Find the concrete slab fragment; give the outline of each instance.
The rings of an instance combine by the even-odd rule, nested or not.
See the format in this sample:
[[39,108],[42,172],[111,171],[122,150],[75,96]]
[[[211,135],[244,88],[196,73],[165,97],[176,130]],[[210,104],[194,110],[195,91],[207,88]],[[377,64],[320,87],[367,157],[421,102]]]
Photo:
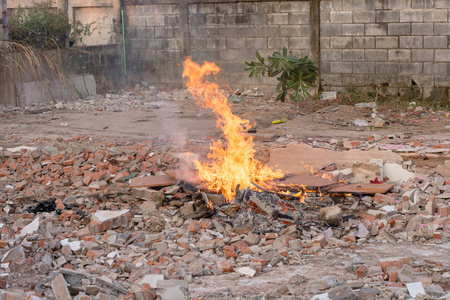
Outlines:
[[291,144],[284,148],[278,149],[272,152],[270,156],[270,161],[268,162],[268,166],[287,172],[299,174],[311,174],[311,168],[314,170],[318,170],[323,166],[333,162],[337,164],[338,169],[349,168],[352,166],[355,161],[368,162],[372,159],[381,159],[386,162],[402,162],[403,160],[399,155],[388,150],[380,150],[375,147],[366,151],[356,149],[352,149],[348,151],[335,151],[319,148],[314,148],[305,144]]
[[399,181],[406,182],[415,177],[416,177],[416,174],[412,172],[405,170],[400,164],[394,163],[385,163],[384,166],[384,176],[388,178],[389,178],[390,181]]

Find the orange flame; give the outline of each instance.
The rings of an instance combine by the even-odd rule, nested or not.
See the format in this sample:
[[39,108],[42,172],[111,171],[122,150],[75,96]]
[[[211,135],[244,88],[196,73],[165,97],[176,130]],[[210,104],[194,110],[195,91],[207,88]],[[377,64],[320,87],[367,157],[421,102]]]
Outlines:
[[207,163],[196,161],[199,172],[200,179],[206,183],[208,189],[212,191],[224,194],[225,198],[229,201],[233,199],[235,195],[236,187],[239,183],[240,188],[246,188],[251,186],[251,182],[259,183],[276,178],[284,177],[282,171],[274,171],[254,158],[255,152],[253,145],[252,137],[245,134],[245,131],[251,128],[249,121],[241,118],[233,114],[229,105],[226,93],[219,89],[218,85],[205,80],[204,76],[217,74],[220,70],[218,66],[210,62],[205,62],[201,66],[193,61],[188,57],[184,63],[183,77],[187,77],[188,79],[186,84],[189,92],[196,98],[197,104],[205,108],[210,108],[215,114],[217,118],[217,125],[223,131],[226,141],[224,144],[220,141],[213,141],[210,147],[211,152],[207,156],[211,159],[211,163]]

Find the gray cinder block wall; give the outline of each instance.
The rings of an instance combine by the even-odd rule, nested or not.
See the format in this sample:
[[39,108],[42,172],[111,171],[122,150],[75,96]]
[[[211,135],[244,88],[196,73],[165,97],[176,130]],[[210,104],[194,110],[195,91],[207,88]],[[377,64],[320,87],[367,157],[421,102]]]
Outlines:
[[321,46],[321,70],[324,89],[341,91],[349,87],[357,87],[369,89],[377,88],[390,94],[401,94],[410,93],[413,89],[425,98],[438,94],[448,98],[450,83],[450,0],[331,0],[321,2],[321,22],[320,26]]
[[308,55],[319,62],[323,89],[327,91],[343,91],[351,87],[376,90],[394,95],[439,96],[449,97],[450,79],[450,0],[312,0],[308,1],[190,0],[124,0],[126,11],[126,22],[129,81],[141,81],[178,87],[182,86],[182,62],[186,56],[191,56],[196,61],[214,61],[223,71],[218,77],[219,84],[244,89],[259,86],[275,86],[276,80],[264,78],[257,80],[247,77],[244,61],[255,60],[254,52],[258,49],[264,57],[285,46],[294,54],[300,56]]

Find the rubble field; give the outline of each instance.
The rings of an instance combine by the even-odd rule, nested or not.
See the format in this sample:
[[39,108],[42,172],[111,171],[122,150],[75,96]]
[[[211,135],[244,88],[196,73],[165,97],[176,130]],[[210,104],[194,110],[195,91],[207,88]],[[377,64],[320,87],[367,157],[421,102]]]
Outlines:
[[229,96],[233,112],[254,125],[246,134],[253,136],[256,159],[287,174],[285,178],[236,189],[236,196],[228,202],[223,195],[204,188],[195,171],[193,160],[208,161],[210,141],[223,139],[214,114],[198,105],[186,90],[162,91],[143,82],[132,91],[120,91],[64,103],[47,103],[26,107],[0,107],[0,299],[127,299],[131,300],[166,299],[450,299],[450,111],[416,106],[395,107],[368,102],[341,106],[338,101],[308,101],[299,104],[275,102],[273,97],[256,89]]

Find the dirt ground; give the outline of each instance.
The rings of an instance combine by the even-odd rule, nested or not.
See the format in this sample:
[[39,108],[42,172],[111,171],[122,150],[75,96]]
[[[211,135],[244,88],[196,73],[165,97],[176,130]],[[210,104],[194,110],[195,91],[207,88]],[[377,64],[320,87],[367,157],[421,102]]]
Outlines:
[[[23,140],[45,137],[50,138],[83,135],[102,140],[115,139],[133,142],[155,139],[168,139],[176,145],[182,146],[218,137],[221,133],[215,125],[217,120],[211,111],[196,105],[195,100],[184,91],[175,91],[166,98],[162,97],[147,98],[145,107],[128,107],[119,111],[106,111],[100,105],[92,111],[49,110],[20,110],[9,113],[0,111],[0,132],[4,140],[10,137],[19,137]],[[375,134],[382,135],[398,135],[401,141],[422,141],[429,142],[445,140],[450,137],[450,115],[446,110],[437,111],[431,110],[416,111],[402,107],[393,107],[385,104],[378,108],[377,115],[387,122],[384,128],[367,127],[362,129],[352,123],[357,119],[371,120],[372,108],[358,108],[347,105],[339,105],[337,101],[310,100],[303,103],[282,103],[274,100],[274,95],[257,97],[243,97],[243,101],[232,104],[233,112],[244,119],[248,119],[257,132],[277,132],[281,137],[284,133],[291,139],[306,139],[311,138],[317,140],[335,138],[361,139]],[[289,122],[272,125],[272,121],[287,118]],[[133,101],[133,96],[129,96],[129,101]]]
[[[164,97],[145,97],[146,105],[133,107],[129,105],[140,93],[135,93],[124,100],[124,105],[120,110],[110,111],[99,105],[95,108],[95,102],[104,95],[97,96],[93,99],[95,109],[91,110],[48,109],[40,110],[31,108],[0,112],[0,146],[4,148],[22,145],[37,145],[46,139],[65,138],[85,135],[96,141],[117,141],[135,143],[145,140],[154,140],[169,151],[174,149],[195,152],[203,156],[207,153],[210,141],[221,137],[221,132],[216,126],[216,118],[212,112],[197,105],[194,99],[188,95],[186,91],[168,91]],[[300,104],[275,102],[272,94],[260,97],[243,97],[243,101],[232,104],[233,112],[241,117],[250,121],[257,133],[277,135],[270,141],[254,140],[258,158],[266,163],[272,149],[283,147],[290,142],[299,140],[329,141],[333,139],[365,140],[372,135],[395,136],[395,143],[404,143],[421,142],[428,145],[450,140],[450,111],[419,110],[381,105],[376,114],[387,122],[383,128],[366,127],[362,128],[352,124],[357,119],[371,120],[372,109],[339,104],[337,101],[310,100]],[[229,275],[205,276],[195,281],[189,288],[193,292],[192,296],[215,299],[214,295],[227,295],[232,298],[233,293],[242,294],[244,289],[250,294],[257,294],[263,290],[271,291],[285,284],[295,273],[310,278],[318,278],[331,274],[343,280],[348,275],[344,269],[344,265],[359,255],[370,267],[378,268],[378,258],[394,256],[401,251],[403,256],[409,256],[421,263],[427,260],[442,263],[448,263],[449,243],[437,244],[432,242],[428,244],[366,244],[357,248],[354,253],[332,253],[341,259],[327,259],[327,255],[303,257],[301,266],[293,266],[273,267],[272,271],[250,279],[238,279]],[[272,124],[273,120],[288,118],[287,122],[279,124]],[[298,290],[291,293],[301,295],[304,287],[300,284]]]

